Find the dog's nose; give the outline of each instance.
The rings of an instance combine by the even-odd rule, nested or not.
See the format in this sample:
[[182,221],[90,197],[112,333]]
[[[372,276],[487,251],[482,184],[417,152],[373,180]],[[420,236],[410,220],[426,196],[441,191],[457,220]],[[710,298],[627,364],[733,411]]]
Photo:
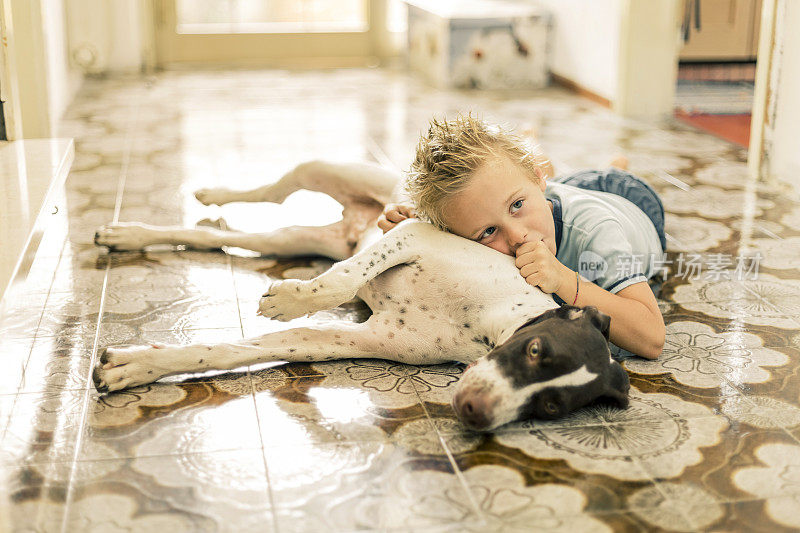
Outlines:
[[455,396],[453,405],[457,415],[461,422],[470,429],[479,431],[490,427],[492,421],[488,411],[488,404],[485,395],[473,394],[468,391],[462,391]]

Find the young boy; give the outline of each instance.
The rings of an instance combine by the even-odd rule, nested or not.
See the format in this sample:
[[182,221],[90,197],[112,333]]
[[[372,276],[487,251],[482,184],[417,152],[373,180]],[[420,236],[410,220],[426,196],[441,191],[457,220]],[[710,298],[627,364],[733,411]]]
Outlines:
[[618,357],[633,354],[654,360],[661,354],[665,338],[665,327],[655,296],[648,283],[662,260],[665,247],[663,207],[656,193],[642,181],[621,169],[612,168],[605,172],[585,171],[552,181],[553,170],[546,157],[533,154],[521,140],[500,129],[470,116],[461,116],[451,121],[432,121],[428,133],[421,138],[405,187],[414,205],[388,204],[377,224],[386,232],[404,219],[418,215],[443,229],[516,257],[516,265],[527,282],[571,305],[592,306],[611,316],[610,341],[619,349],[611,349]]

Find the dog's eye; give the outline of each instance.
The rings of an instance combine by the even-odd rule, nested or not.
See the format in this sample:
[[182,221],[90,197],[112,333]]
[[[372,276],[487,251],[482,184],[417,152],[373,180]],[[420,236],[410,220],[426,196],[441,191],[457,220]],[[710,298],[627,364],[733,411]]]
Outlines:
[[540,353],[540,344],[538,339],[534,339],[529,343],[528,348],[528,353],[529,357],[534,358],[538,357]]

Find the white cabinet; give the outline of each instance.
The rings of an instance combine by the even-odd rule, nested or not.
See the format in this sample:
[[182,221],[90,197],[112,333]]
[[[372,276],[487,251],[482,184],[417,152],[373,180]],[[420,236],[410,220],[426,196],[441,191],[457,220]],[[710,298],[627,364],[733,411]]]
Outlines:
[[539,8],[530,4],[487,0],[442,0],[438,1],[408,0],[408,54],[409,66],[420,73],[433,85],[443,88],[455,87],[489,89],[542,87],[548,83],[548,49],[549,17]]

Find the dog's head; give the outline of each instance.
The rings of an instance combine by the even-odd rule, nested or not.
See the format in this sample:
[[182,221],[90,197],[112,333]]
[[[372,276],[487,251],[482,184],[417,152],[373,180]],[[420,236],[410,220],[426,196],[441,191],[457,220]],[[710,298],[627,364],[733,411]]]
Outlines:
[[470,429],[488,431],[509,422],[531,418],[556,419],[597,400],[607,400],[623,408],[628,406],[629,379],[622,367],[611,358],[608,345],[609,317],[591,306],[582,308],[565,305],[546,312],[522,326],[505,342],[469,366],[457,386],[453,401],[453,406],[460,420]]

